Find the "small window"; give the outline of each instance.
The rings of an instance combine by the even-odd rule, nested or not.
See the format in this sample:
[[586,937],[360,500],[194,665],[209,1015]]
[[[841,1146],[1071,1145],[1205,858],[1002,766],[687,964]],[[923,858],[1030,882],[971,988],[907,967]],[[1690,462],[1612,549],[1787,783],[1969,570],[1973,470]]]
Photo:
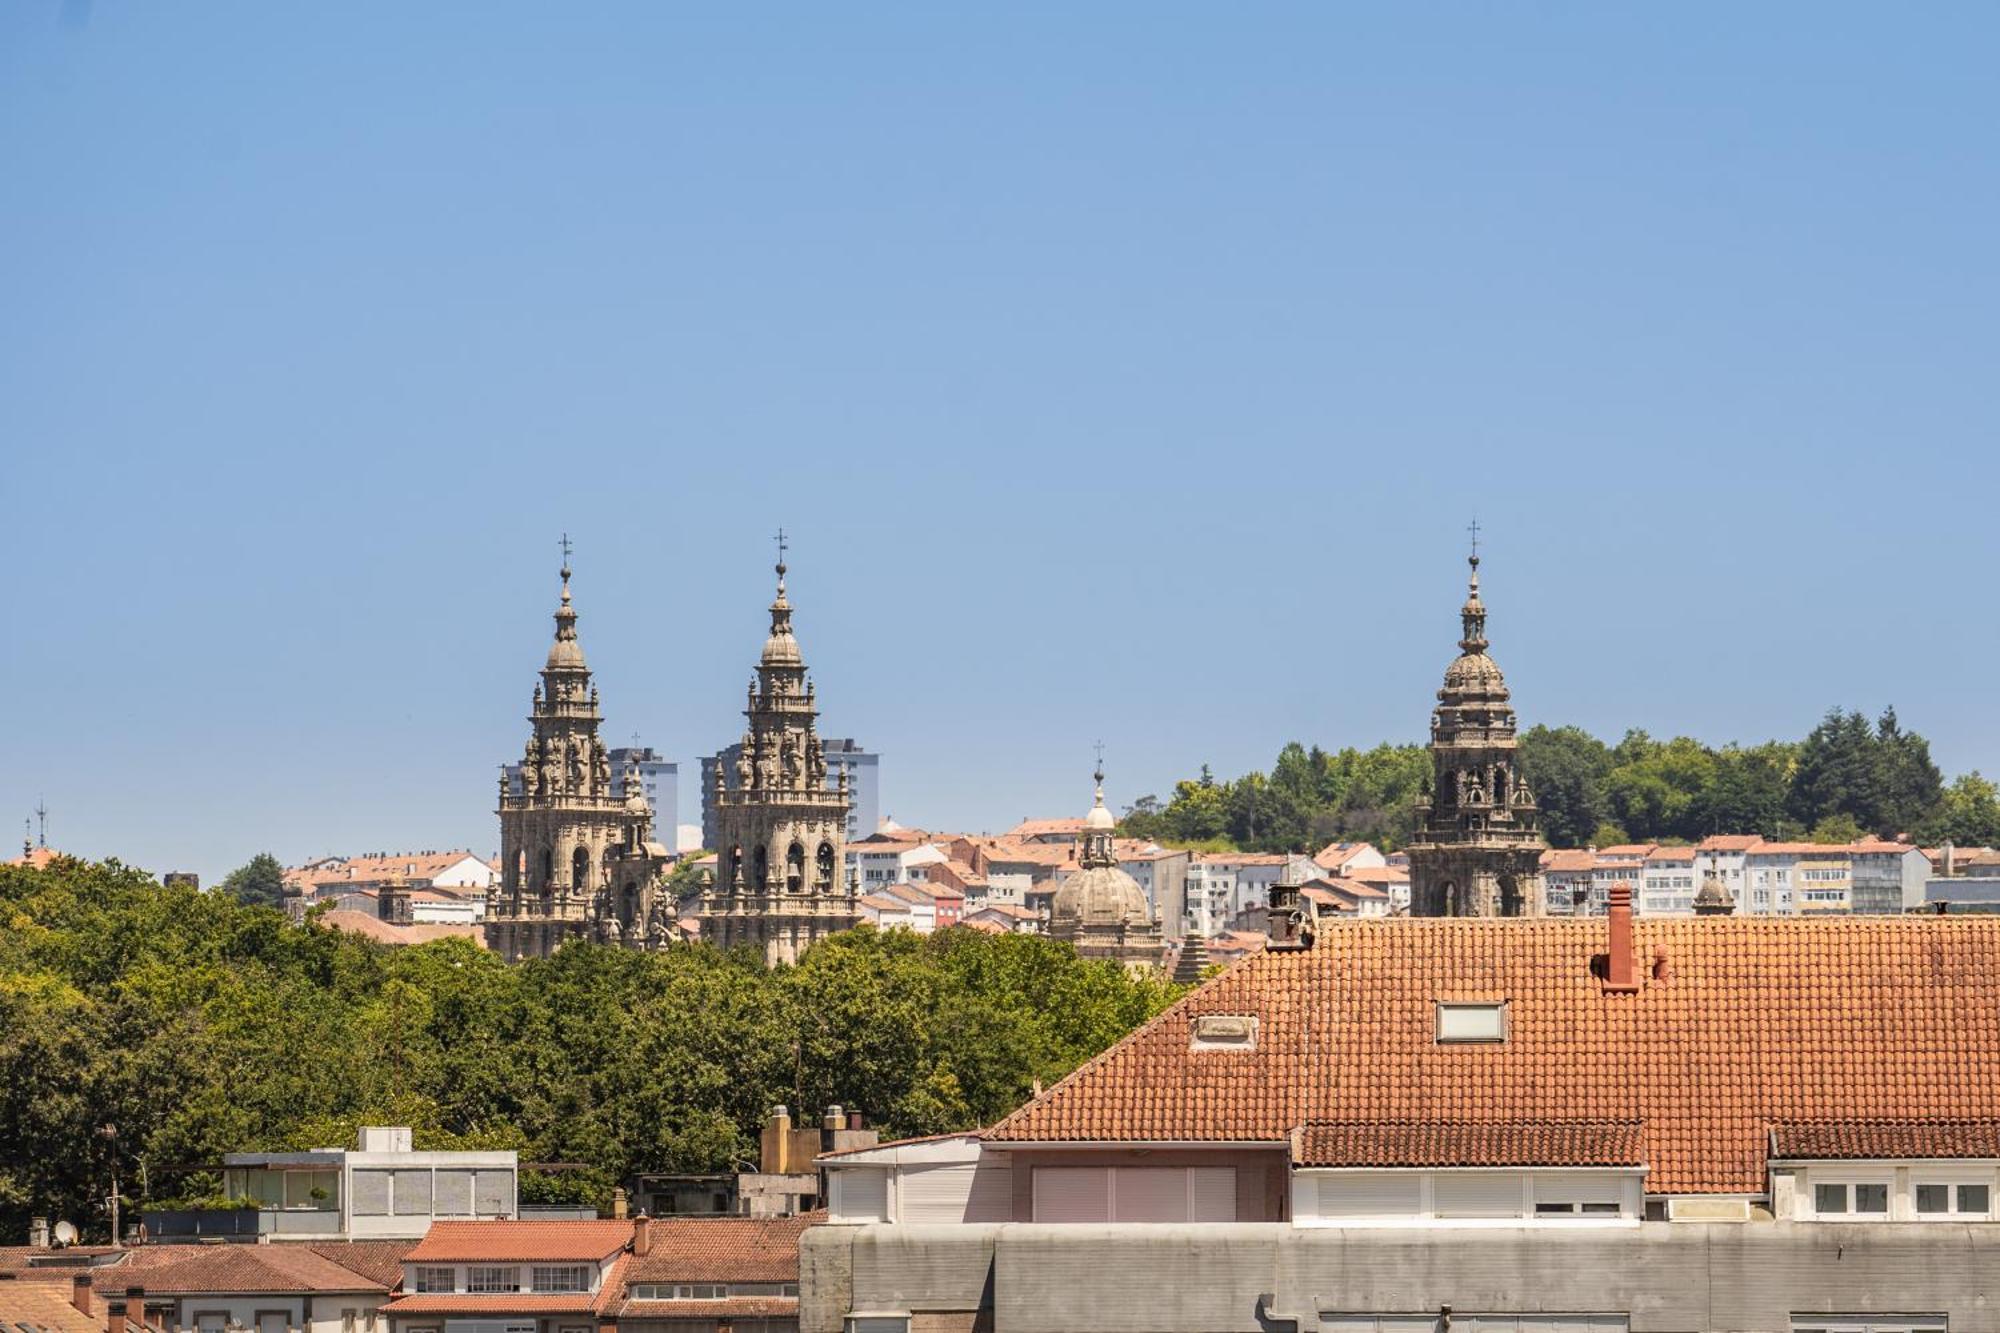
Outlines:
[[1472,1003],[1439,1002],[1436,1011],[1436,1040],[1440,1043],[1503,1043],[1507,1036],[1506,1006],[1504,1002]]
[[1837,1182],[1816,1181],[1813,1188],[1814,1210],[1820,1217],[1836,1218],[1878,1219],[1887,1217],[1889,1186],[1886,1181]]
[[414,1290],[419,1293],[449,1293],[455,1291],[455,1270],[448,1266],[418,1266],[413,1270]]
[[1990,1209],[1990,1186],[1984,1183],[1946,1182],[1917,1182],[1913,1189],[1915,1211],[1921,1217],[1969,1216],[1984,1217]]

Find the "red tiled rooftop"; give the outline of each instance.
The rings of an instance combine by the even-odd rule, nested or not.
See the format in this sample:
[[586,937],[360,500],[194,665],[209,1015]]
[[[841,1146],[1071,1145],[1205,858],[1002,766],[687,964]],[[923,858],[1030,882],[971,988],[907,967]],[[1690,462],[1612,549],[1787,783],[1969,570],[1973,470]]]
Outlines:
[[2000,1159],[2000,1120],[1963,1121],[1841,1121],[1777,1125],[1772,1131],[1772,1158],[1783,1160],[1944,1158]]
[[[1261,952],[1232,967],[987,1131],[993,1141],[1263,1141],[1282,1145],[1306,1121],[1639,1121],[1651,1192],[1761,1192],[1771,1124],[1831,1120],[2000,1120],[2000,917],[1639,918],[1633,926],[1643,982],[1637,993],[1607,995],[1592,966],[1608,945],[1605,920],[1383,920],[1343,922],[1306,951]],[[1439,1000],[1506,1002],[1508,1039],[1498,1044],[1437,1044],[1434,1007]],[[1257,1050],[1190,1050],[1191,1023],[1202,1014],[1258,1016]],[[1656,950],[1667,958],[1667,979],[1649,977]]]
[[227,1245],[211,1247],[161,1246],[134,1251],[134,1257],[145,1253],[143,1274],[111,1268],[91,1270],[94,1286],[118,1293],[128,1285],[144,1286],[149,1294],[193,1294],[243,1292],[359,1292],[387,1290],[394,1279],[385,1280],[323,1257],[316,1246],[268,1245]]
[[1306,1125],[1295,1138],[1294,1159],[1299,1165],[1329,1167],[1525,1166],[1604,1167],[1643,1165],[1639,1123],[1614,1121],[1466,1122],[1415,1121],[1318,1123]]
[[647,1319],[748,1319],[771,1318],[788,1319],[796,1316],[798,1305],[796,1297],[763,1296],[759,1297],[735,1297],[707,1300],[627,1300],[618,1312],[621,1317]]
[[665,1283],[786,1282],[797,1281],[799,1237],[805,1229],[827,1219],[822,1211],[782,1218],[714,1217],[663,1218],[650,1220],[649,1254],[629,1258],[623,1277],[625,1284]]
[[590,1313],[596,1298],[592,1293],[562,1294],[531,1294],[513,1293],[486,1295],[462,1293],[437,1293],[398,1296],[381,1307],[387,1312],[399,1315],[434,1314],[537,1314]]
[[434,1221],[426,1235],[405,1257],[409,1263],[475,1262],[599,1261],[623,1248],[632,1238],[631,1220],[558,1220]]

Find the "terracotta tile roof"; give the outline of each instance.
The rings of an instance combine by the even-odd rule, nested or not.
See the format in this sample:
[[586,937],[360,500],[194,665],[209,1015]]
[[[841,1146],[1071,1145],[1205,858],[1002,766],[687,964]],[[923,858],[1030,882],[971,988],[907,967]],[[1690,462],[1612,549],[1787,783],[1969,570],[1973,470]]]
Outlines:
[[478,1262],[600,1261],[624,1248],[633,1235],[631,1220],[602,1219],[598,1220],[554,1220],[434,1221],[423,1239],[404,1258],[410,1263]]
[[364,912],[336,908],[322,913],[316,919],[326,927],[361,935],[388,945],[415,945],[445,938],[466,938],[484,946],[484,928],[478,924],[436,923],[396,925]]
[[660,1218],[651,1220],[649,1254],[630,1258],[623,1276],[624,1284],[659,1283],[793,1282],[798,1278],[799,1237],[806,1228],[827,1220],[824,1210],[783,1218],[715,1217]]
[[1559,849],[1542,852],[1540,863],[1543,871],[1576,872],[1593,870],[1598,862],[1596,854],[1588,850]]
[[1343,878],[1377,885],[1408,884],[1410,880],[1410,874],[1407,866],[1388,865],[1380,867],[1353,867],[1344,872]]
[[1612,1167],[1644,1165],[1641,1147],[1641,1126],[1635,1121],[1518,1121],[1485,1123],[1412,1121],[1408,1122],[1351,1122],[1306,1124],[1294,1138],[1293,1157],[1299,1165],[1327,1167],[1528,1166]]
[[[2000,1119],[2000,917],[1639,918],[1632,928],[1645,982],[1636,994],[1606,994],[1592,967],[1608,944],[1604,920],[1363,920],[1322,932],[1312,950],[1258,953],[1229,969],[987,1131],[992,1141],[1284,1141],[1305,1122],[1367,1120],[1640,1120],[1653,1192],[1761,1192],[1770,1124],[1829,1119]],[[1506,1001],[1508,1040],[1493,1045],[1436,1044],[1434,1006],[1440,1000]],[[1259,1016],[1258,1049],[1190,1051],[1191,1021],[1202,1013]],[[1656,982],[1644,964],[1664,950],[1669,975]]]
[[1025,819],[1008,831],[1006,837],[1017,839],[1025,839],[1041,836],[1081,835],[1086,822],[1081,816],[1071,818]]
[[1325,885],[1337,893],[1354,899],[1374,901],[1388,899],[1387,890],[1378,884],[1366,882],[1358,877],[1347,875],[1312,881],[1312,883]]
[[1748,851],[1749,856],[1808,856],[1845,857],[1850,853],[1846,846],[1837,844],[1819,844],[1808,842],[1777,842],[1763,841]]
[[970,918],[966,918],[957,923],[959,927],[978,931],[983,933],[1002,934],[1010,933],[1007,927],[1002,926],[995,922]]
[[1755,847],[1764,840],[1758,835],[1716,835],[1704,839],[1695,846],[1698,851],[1713,852],[1743,852]]
[[1657,844],[1627,844],[1597,848],[1598,857],[1628,859],[1642,859],[1656,850]]
[[1691,846],[1662,846],[1654,849],[1646,858],[1649,863],[1680,862],[1692,862],[1696,850]]
[[403,1259],[418,1242],[410,1240],[312,1243],[305,1247],[321,1257],[379,1283],[391,1289],[401,1280]]
[[93,1274],[93,1286],[121,1293],[127,1285],[144,1286],[148,1294],[194,1294],[242,1292],[359,1292],[388,1290],[390,1283],[321,1256],[313,1246],[273,1245],[155,1246],[142,1274],[107,1270]]
[[1223,853],[1196,853],[1191,860],[1196,864],[1232,868],[1255,866],[1283,866],[1293,858],[1283,854],[1227,852]]
[[1366,842],[1342,842],[1336,841],[1327,845],[1314,855],[1313,859],[1322,869],[1337,870],[1356,857],[1375,850],[1371,844]]
[[388,854],[378,856],[332,857],[284,870],[285,883],[309,890],[325,887],[373,882],[405,877],[412,881],[427,881],[468,859],[487,864],[467,849],[432,852]]
[[1781,1124],[1772,1129],[1771,1157],[1781,1160],[1949,1158],[2000,1159],[2000,1120],[1940,1121],[1891,1121],[1875,1120]]
[[40,1282],[28,1283],[0,1282],[0,1327],[12,1333],[17,1329],[29,1329],[51,1333],[103,1333],[105,1325],[101,1319],[84,1315],[74,1307],[67,1288]]

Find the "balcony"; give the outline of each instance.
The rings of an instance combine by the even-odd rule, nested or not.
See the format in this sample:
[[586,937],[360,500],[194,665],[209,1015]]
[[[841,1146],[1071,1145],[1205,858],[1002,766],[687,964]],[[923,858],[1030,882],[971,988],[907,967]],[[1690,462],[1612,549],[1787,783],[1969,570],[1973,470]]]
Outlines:
[[158,1243],[209,1239],[253,1241],[266,1237],[285,1238],[340,1235],[340,1215],[336,1209],[269,1209],[255,1207],[148,1209],[141,1214],[149,1239]]

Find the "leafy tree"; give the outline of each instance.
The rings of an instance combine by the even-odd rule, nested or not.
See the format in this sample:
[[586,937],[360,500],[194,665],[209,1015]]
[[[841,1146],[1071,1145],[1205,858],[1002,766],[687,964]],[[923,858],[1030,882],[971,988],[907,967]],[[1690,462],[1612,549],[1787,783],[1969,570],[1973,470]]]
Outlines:
[[1586,845],[1607,814],[1602,786],[1612,767],[1610,751],[1602,742],[1575,725],[1553,728],[1537,725],[1518,736],[1518,767],[1539,802],[1541,827],[1552,846],[1575,847]]
[[283,867],[271,853],[258,853],[248,862],[226,876],[221,885],[222,890],[244,904],[282,907],[284,891]]
[[2000,789],[1976,770],[1959,777],[1945,790],[1936,812],[1919,827],[1915,836],[1928,845],[1939,845],[1948,842],[1961,847],[2000,845]]
[[220,1179],[175,1165],[215,1161],[228,1150],[308,1148],[349,1138],[359,1123],[410,1124],[420,1146],[508,1146],[528,1160],[578,1163],[577,1169],[523,1177],[523,1198],[608,1205],[612,1186],[636,1170],[715,1170],[755,1155],[758,1125],[772,1103],[864,1107],[892,1134],[964,1129],[996,1118],[1162,1008],[1177,992],[1043,938],[951,930],[924,937],[862,928],[816,946],[794,967],[766,970],[758,958],[691,944],[652,954],[577,943],[513,968],[462,938],[396,950],[224,894],[165,887],[129,868],[63,860],[44,870],[0,866],[0,1234],[21,1231],[35,1212],[67,1216],[99,1235],[112,1146],[95,1128],[116,1123],[123,1180],[149,1182],[151,1200],[217,1197]]

